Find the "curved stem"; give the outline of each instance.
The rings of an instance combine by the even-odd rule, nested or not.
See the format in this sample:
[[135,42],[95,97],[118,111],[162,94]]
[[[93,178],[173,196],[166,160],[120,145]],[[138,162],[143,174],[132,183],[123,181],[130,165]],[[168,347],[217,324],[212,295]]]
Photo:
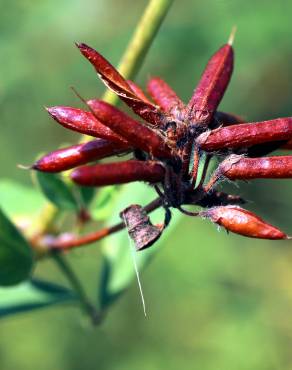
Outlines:
[[[68,240],[62,240],[62,237],[54,240],[47,247],[53,250],[68,250],[74,248],[79,247],[93,243],[102,239],[125,228],[124,222],[120,222],[110,227],[106,227],[95,232],[90,233],[86,235],[79,237],[74,237]],[[146,206],[145,205],[144,210],[149,213],[160,207],[162,204],[162,199],[159,197],[154,200]]]
[[190,216],[195,217],[199,215],[199,212],[194,212],[186,210],[180,206],[181,207],[177,207],[180,212],[186,215]]
[[53,259],[59,268],[67,278],[76,294],[85,313],[90,317],[93,324],[96,325],[101,322],[102,316],[96,309],[87,296],[82,285],[78,279],[74,271],[73,271],[63,255],[62,255],[57,251],[51,251],[51,255]]
[[110,227],[106,227],[99,230],[80,237],[73,237],[68,240],[62,240],[62,236],[59,238],[57,238],[47,245],[49,249],[56,250],[69,250],[73,248],[80,247],[86,245],[91,244],[125,228],[124,222],[120,222]]

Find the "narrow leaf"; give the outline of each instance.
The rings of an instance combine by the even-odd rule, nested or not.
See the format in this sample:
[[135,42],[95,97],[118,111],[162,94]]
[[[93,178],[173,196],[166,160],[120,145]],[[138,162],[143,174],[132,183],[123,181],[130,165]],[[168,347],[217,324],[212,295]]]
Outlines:
[[87,187],[79,186],[77,187],[80,194],[81,200],[83,205],[88,206],[92,203],[95,196],[95,188],[91,187]]
[[[113,207],[115,200],[118,196],[119,192],[119,187],[117,186],[106,186],[108,187],[103,187],[98,190],[98,192],[91,205],[91,214],[93,218],[93,219],[102,221],[107,219],[112,216]],[[87,187],[83,187],[86,189],[93,189],[95,188]]]
[[74,197],[70,189],[58,175],[47,173],[40,172],[36,172],[36,176],[39,184],[42,191],[49,201],[53,203],[57,207],[63,210],[78,210],[78,203]]
[[0,318],[10,315],[24,312],[64,302],[73,301],[75,300],[74,293],[67,289],[59,285],[39,280],[33,279],[24,282],[13,287],[0,288]]
[[16,284],[27,278],[30,274],[33,263],[33,255],[31,247],[22,235],[0,208],[0,285],[11,285]]

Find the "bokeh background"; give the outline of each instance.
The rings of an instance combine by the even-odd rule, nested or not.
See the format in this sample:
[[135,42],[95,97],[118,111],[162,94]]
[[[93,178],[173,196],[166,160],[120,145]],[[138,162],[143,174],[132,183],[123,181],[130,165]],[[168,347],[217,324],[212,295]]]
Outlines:
[[[144,318],[135,282],[112,308],[104,324],[94,329],[88,327],[77,308],[60,306],[11,317],[0,321],[0,366],[2,370],[55,369],[71,370],[88,369],[183,369],[265,370],[288,369],[292,367],[292,243],[254,240],[220,232],[211,223],[186,217],[169,239],[142,276],[149,317]],[[19,170],[15,165],[32,163],[38,153],[54,149],[64,143],[76,143],[78,135],[68,132],[49,119],[43,107],[58,104],[81,106],[68,87],[74,85],[86,98],[100,96],[104,90],[91,68],[74,46],[74,41],[83,41],[96,48],[116,65],[146,4],[146,1],[116,0],[14,0],[10,1],[0,0],[0,144],[1,176],[32,186],[28,172]],[[209,56],[226,41],[233,25],[238,27],[235,44],[236,61],[235,70],[230,87],[220,108],[239,114],[253,121],[292,115],[292,29],[291,24],[292,2],[288,0],[269,1],[219,0],[174,0],[174,4],[165,21],[136,79],[143,86],[151,75],[160,75],[187,101]],[[260,181],[229,188],[251,200],[248,207],[286,231],[292,233],[292,202],[291,181]],[[95,294],[100,265],[98,247],[74,253],[70,258],[84,281],[89,292]],[[64,281],[51,262],[43,262],[38,269],[39,275],[58,282]]]

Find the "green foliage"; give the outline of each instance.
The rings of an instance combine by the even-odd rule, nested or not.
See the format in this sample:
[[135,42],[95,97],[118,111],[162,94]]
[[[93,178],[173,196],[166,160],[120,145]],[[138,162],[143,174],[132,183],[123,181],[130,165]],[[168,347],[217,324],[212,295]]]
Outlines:
[[[127,231],[125,230],[105,239],[103,244],[102,253],[103,258],[102,263],[102,269],[100,283],[99,305],[104,309],[110,304],[123,292],[129,287],[136,275],[134,269],[131,250],[134,246],[128,235]],[[112,209],[112,216],[108,222],[109,226],[118,221],[118,216],[121,211],[130,204],[138,204],[145,205],[154,199],[156,194],[150,187],[141,183],[127,184],[119,194],[119,196],[115,203],[115,205]],[[163,236],[151,248],[135,253],[135,257],[138,269],[142,271],[150,260],[171,235],[174,231],[178,222],[181,218],[181,214],[175,214],[168,229],[165,231]],[[159,222],[163,222],[164,218],[164,210],[157,210],[155,217]]]
[[30,188],[19,183],[6,179],[2,179],[0,182],[0,204],[3,210],[11,217],[21,216],[26,215],[31,215],[36,212],[38,212],[44,203],[44,199],[38,190],[34,188]]
[[49,201],[53,203],[56,207],[62,210],[75,210],[75,211],[79,209],[79,205],[77,200],[74,196],[71,190],[67,184],[63,181],[59,175],[58,175],[36,171],[36,177],[43,193]]
[[1,265],[0,274],[0,285],[13,285],[18,283],[25,279],[30,275],[33,263],[33,257],[32,250],[30,246],[22,235],[0,208],[0,267]]
[[109,217],[111,217],[111,215],[114,211],[113,209],[113,205],[119,195],[119,186],[108,186],[99,189],[95,198],[91,205],[91,213],[94,219],[96,220],[103,221],[107,219]]
[[13,287],[0,288],[0,318],[5,316],[28,311],[65,302],[74,302],[76,298],[73,292],[59,285],[37,279],[33,279],[21,283]]
[[74,186],[74,191],[76,188],[76,192],[79,192],[80,196],[80,201],[81,205],[86,207],[89,206],[94,199],[95,195],[96,192],[94,187],[76,186]]

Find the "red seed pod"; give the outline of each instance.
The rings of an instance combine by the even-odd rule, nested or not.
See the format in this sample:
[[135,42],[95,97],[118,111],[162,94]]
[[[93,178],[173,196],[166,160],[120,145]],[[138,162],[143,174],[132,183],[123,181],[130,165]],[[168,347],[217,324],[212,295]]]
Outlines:
[[105,125],[100,122],[96,119],[92,113],[75,108],[62,106],[57,106],[53,107],[47,108],[48,113],[52,116],[52,118],[62,125],[64,127],[83,134],[104,139],[110,141],[117,143],[126,143],[125,139],[118,135]]
[[154,126],[159,126],[165,123],[166,118],[159,108],[154,105],[141,100],[133,100],[126,97],[119,97],[138,115],[146,121]]
[[164,168],[156,162],[152,161],[147,161],[129,160],[129,161],[113,163],[101,164],[90,166],[85,166],[78,168],[72,172],[71,179],[79,185],[88,186],[102,186],[127,183],[137,181],[144,181],[152,183],[156,183],[162,181],[164,177]]
[[76,45],[80,51],[88,60],[92,64],[96,71],[99,76],[108,88],[112,90],[119,95],[122,94],[126,95],[130,98],[136,99],[135,94],[127,82],[113,66],[100,54],[95,50],[89,46],[83,43],[77,44]]
[[292,117],[282,118],[266,121],[251,123],[246,123],[219,128],[202,134],[195,140],[200,147],[200,148],[206,151],[214,151],[224,149],[245,148],[258,144],[275,141],[288,140],[292,137]]
[[222,162],[221,163],[216,172],[220,173],[231,180],[238,180],[236,179],[246,180],[262,178],[292,178],[292,156],[277,156],[273,157],[251,158],[245,158],[241,156],[232,155]]
[[167,113],[174,114],[178,111],[182,111],[185,106],[184,104],[174,91],[170,87],[165,81],[158,77],[154,77],[149,80],[147,87],[148,91],[154,101]]
[[147,97],[144,93],[140,86],[137,85],[137,84],[130,80],[127,80],[127,82],[137,97],[142,100],[146,102],[147,103],[152,105],[152,103]]
[[120,144],[114,143],[101,139],[97,139],[89,142],[60,149],[47,154],[38,160],[32,167],[33,169],[46,172],[59,172],[71,169],[78,166],[85,164],[91,161],[99,160],[110,156],[120,154],[130,149],[130,147],[126,144]]
[[157,157],[168,158],[172,156],[171,150],[166,143],[166,139],[157,132],[150,128],[143,125],[116,108],[105,102],[97,99],[87,101],[88,105],[92,110],[97,119],[101,121],[119,135],[125,138],[133,147],[141,149]]
[[249,211],[243,209],[237,206],[222,206],[220,207],[214,207],[200,213],[200,216],[209,218],[212,221],[217,224],[224,227],[225,229],[234,233],[253,238],[270,239],[286,239],[289,237],[287,235],[277,228],[269,224],[253,213]]
[[143,99],[140,99],[131,88],[129,84],[111,64],[95,50],[85,44],[77,44],[77,46],[81,52],[88,60],[94,67],[98,75],[107,87],[117,94],[135,113],[139,115],[148,122],[155,125],[159,125],[164,119],[164,118],[159,109],[151,103],[147,102]]
[[200,124],[209,124],[224,94],[231,77],[233,69],[233,51],[232,46],[228,43],[222,47],[212,56],[207,65],[188,105],[188,108],[190,112],[189,116],[191,120]]

